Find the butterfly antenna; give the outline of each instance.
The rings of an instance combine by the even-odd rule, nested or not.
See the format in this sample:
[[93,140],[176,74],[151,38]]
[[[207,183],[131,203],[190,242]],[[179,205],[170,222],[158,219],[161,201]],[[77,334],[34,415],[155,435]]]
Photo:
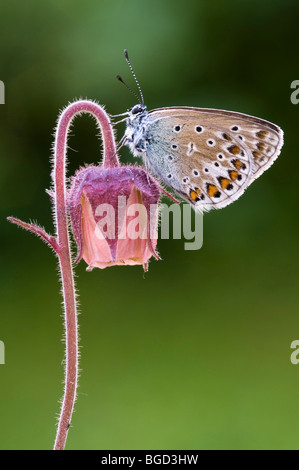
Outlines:
[[125,58],[128,65],[130,69],[136,83],[140,94],[141,100],[141,104],[144,105],[144,99],[142,91],[140,85],[138,81],[135,73],[129,59],[128,52],[125,48],[124,52]]
[[140,99],[136,93],[124,82],[120,75],[117,75],[116,78],[131,92],[137,99],[140,104]]

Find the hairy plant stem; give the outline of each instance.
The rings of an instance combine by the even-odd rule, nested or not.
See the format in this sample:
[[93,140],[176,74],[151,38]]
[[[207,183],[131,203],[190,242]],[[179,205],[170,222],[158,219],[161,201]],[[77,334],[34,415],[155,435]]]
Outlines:
[[76,394],[78,375],[78,336],[77,315],[74,280],[68,228],[68,217],[66,203],[66,164],[67,136],[70,125],[76,114],[89,112],[95,117],[102,132],[104,147],[104,166],[118,166],[114,136],[111,124],[108,116],[100,106],[93,102],[85,100],[73,103],[64,110],[59,119],[56,132],[54,152],[54,180],[56,237],[60,249],[58,253],[62,280],[65,315],[66,364],[65,377],[65,390],[57,432],[54,450],[60,450],[64,449],[71,420]]
[[82,113],[89,113],[96,119],[97,125],[100,129],[102,134],[104,150],[103,167],[109,167],[118,166],[118,161],[114,136],[111,123],[109,117],[102,107],[96,103],[88,100],[81,100],[70,104],[64,109],[59,118],[56,130],[54,150],[54,169],[53,173],[54,191],[51,195],[54,203],[54,221],[56,229],[56,236],[51,236],[42,228],[36,224],[26,223],[13,217],[8,217],[9,221],[35,234],[52,247],[59,259],[64,307],[64,319],[66,351],[65,356],[65,387],[55,443],[54,450],[64,450],[74,408],[78,379],[78,332],[76,298],[68,225],[66,174],[66,160],[68,131],[75,116]]

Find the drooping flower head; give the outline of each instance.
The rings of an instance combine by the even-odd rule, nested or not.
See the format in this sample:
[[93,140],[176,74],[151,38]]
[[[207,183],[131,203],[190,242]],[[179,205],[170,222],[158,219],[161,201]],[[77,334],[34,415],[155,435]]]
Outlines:
[[142,264],[146,270],[149,259],[153,256],[160,259],[156,251],[160,188],[157,182],[142,167],[132,166],[120,166],[109,168],[101,166],[90,166],[78,171],[73,180],[68,196],[68,206],[71,218],[72,229],[78,248],[77,263],[82,257],[88,265],[90,270],[94,267],[103,268],[114,265],[131,265]]

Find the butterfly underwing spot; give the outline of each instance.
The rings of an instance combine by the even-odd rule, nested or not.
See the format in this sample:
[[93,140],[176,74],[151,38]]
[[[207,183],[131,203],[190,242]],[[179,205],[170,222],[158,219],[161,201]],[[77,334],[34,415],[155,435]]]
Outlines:
[[242,170],[246,170],[246,168],[247,168],[245,163],[238,159],[235,159],[231,160],[231,162],[238,171]]
[[240,148],[239,146],[235,145],[231,145],[231,146],[227,148],[227,151],[234,155],[238,155],[239,154],[241,149]]
[[195,202],[198,202],[199,200],[199,199],[195,191],[191,191],[190,194],[191,199]]
[[200,196],[201,191],[200,190],[199,188],[195,188],[195,190],[190,190],[190,196],[193,201],[198,202],[200,200],[198,196]]
[[266,150],[266,144],[262,142],[258,142],[260,143],[257,143],[256,148],[257,146],[258,150],[262,151]]
[[258,149],[259,150],[263,153],[264,153],[269,156],[270,156],[274,153],[275,149],[275,148],[268,144],[264,142],[260,142],[256,145]]
[[173,178],[172,177],[172,174],[168,174],[167,177],[169,179]]
[[264,143],[261,143],[257,144],[258,151],[259,150],[264,154],[268,156],[266,157],[270,157],[275,151],[275,148]]
[[204,168],[204,172],[207,173],[209,172],[209,169],[208,168]]
[[253,151],[252,153],[255,160],[261,162],[265,159],[265,158],[261,153],[257,151]]
[[188,184],[190,182],[190,178],[188,177],[184,177],[182,180],[183,184]]
[[233,189],[233,185],[229,179],[224,177],[219,177],[217,178],[220,184],[221,188],[227,190],[231,190]]
[[195,131],[199,134],[203,132],[204,130],[205,129],[201,126],[196,126],[195,129]]
[[227,133],[223,133],[222,135],[223,139],[227,140],[228,141],[232,141],[231,135],[230,137]]
[[221,165],[217,162],[215,162],[214,165],[215,167],[219,167]]
[[177,125],[175,126],[174,126],[173,130],[177,133],[181,131],[182,127],[181,125]]
[[216,141],[212,139],[208,139],[206,142],[208,146],[213,147],[216,145]]
[[231,131],[236,132],[238,132],[240,129],[240,127],[235,125],[233,126],[231,126]]
[[229,170],[229,175],[232,181],[237,182],[237,183],[242,181],[243,180],[243,176],[236,171],[234,170]]
[[219,153],[218,155],[217,153],[217,157],[219,160],[223,160],[224,158],[223,154]]
[[187,156],[191,156],[196,150],[197,152],[197,149],[194,143],[193,142],[189,142],[188,146],[187,155]]
[[208,183],[207,184],[207,191],[209,196],[215,198],[219,198],[221,195],[221,193],[215,185]]
[[239,135],[238,138],[242,141],[246,140],[244,138],[244,136],[240,135]]
[[234,181],[236,181],[238,177],[238,172],[234,170],[229,170],[228,172],[231,180]]
[[262,131],[263,130],[259,131],[256,133],[256,137],[260,139],[265,139],[267,137],[268,133],[268,132],[264,130]]
[[172,155],[168,155],[168,159],[169,161],[173,161],[174,157]]
[[175,144],[172,144],[171,147],[174,151],[175,150],[179,147]]
[[192,173],[194,177],[198,177],[200,173],[199,170],[195,169],[194,170],[193,168]]

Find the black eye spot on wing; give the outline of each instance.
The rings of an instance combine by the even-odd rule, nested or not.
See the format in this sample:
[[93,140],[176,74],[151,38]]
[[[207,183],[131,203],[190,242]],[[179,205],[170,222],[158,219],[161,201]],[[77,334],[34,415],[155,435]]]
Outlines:
[[222,136],[225,140],[230,141],[232,141],[232,139],[227,133],[223,133]]

